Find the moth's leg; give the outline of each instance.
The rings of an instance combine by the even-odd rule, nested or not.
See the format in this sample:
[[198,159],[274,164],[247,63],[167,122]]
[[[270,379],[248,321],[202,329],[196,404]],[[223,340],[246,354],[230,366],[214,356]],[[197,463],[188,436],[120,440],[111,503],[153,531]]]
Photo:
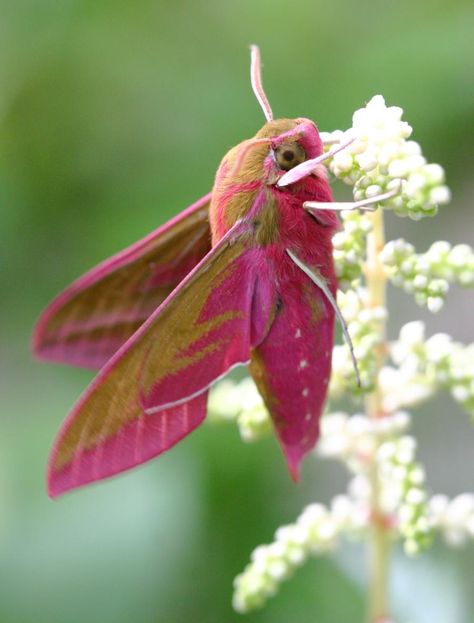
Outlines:
[[358,201],[352,202],[305,202],[302,206],[312,214],[314,210],[332,210],[341,211],[350,210],[375,211],[377,208],[376,204],[387,200],[399,194],[400,190],[400,184],[398,187],[384,193]]
[[339,139],[333,138],[335,139],[321,139],[324,146],[327,146],[336,145],[340,143],[340,139]]

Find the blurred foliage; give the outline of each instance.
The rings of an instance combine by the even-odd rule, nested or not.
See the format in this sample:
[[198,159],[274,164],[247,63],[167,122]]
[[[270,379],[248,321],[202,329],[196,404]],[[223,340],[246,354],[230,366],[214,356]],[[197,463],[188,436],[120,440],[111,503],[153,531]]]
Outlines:
[[[48,300],[73,278],[102,258],[139,238],[210,189],[219,159],[229,147],[254,133],[263,121],[248,81],[249,43],[260,43],[265,64],[264,82],[276,115],[313,117],[322,130],[348,126],[352,112],[377,92],[403,108],[428,158],[445,166],[455,201],[428,224],[390,218],[390,236],[404,236],[422,248],[437,237],[472,243],[472,140],[474,125],[474,58],[472,40],[474,6],[471,0],[400,2],[281,0],[194,3],[176,0],[1,0],[0,5],[0,223],[1,340],[0,385],[2,400],[0,447],[0,623],[179,623],[192,619],[204,623],[242,620],[231,609],[231,583],[255,545],[269,539],[278,525],[292,520],[311,499],[326,500],[341,475],[308,459],[300,488],[290,483],[274,440],[244,447],[233,428],[204,426],[173,452],[139,470],[52,503],[44,496],[43,475],[48,448],[63,415],[91,376],[86,372],[36,364],[29,355],[29,336],[35,319]],[[360,621],[364,612],[361,553],[348,548],[336,562],[320,561],[305,568],[263,612],[251,616],[254,622]],[[401,619],[412,618],[419,623],[469,623],[472,619],[473,550],[455,555],[434,552],[422,560],[402,563],[423,596],[423,604],[400,599],[394,613]],[[453,494],[472,487],[472,451],[474,435],[448,399],[427,408],[417,424],[423,457],[434,488]],[[471,342],[474,305],[470,293],[453,290],[445,310],[434,320],[399,293],[392,300],[399,322],[422,316],[435,331],[449,325],[455,338]],[[398,566],[393,594],[401,594]],[[442,593],[444,608],[431,595]]]

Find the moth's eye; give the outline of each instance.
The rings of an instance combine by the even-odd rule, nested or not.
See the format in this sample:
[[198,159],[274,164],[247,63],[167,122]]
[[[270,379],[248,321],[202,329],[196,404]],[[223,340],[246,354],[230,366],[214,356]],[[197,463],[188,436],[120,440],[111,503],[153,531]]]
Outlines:
[[276,148],[274,152],[276,161],[279,167],[283,170],[288,171],[305,160],[306,156],[305,151],[299,143],[293,143],[289,144],[282,144]]

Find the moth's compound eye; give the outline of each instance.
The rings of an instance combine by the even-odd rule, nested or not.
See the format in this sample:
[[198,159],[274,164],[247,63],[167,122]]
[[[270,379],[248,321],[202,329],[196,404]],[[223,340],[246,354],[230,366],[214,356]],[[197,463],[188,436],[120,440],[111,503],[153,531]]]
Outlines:
[[275,159],[279,167],[283,170],[287,171],[301,163],[306,159],[306,154],[302,146],[296,142],[290,143],[283,143],[274,150]]

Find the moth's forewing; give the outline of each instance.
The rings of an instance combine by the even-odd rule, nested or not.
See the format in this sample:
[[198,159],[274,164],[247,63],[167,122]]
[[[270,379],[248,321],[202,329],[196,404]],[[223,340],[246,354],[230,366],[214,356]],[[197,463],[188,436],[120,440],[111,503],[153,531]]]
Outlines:
[[280,271],[287,263],[286,280],[279,287],[279,310],[265,339],[253,352],[250,369],[270,413],[291,474],[294,480],[298,479],[301,459],[314,447],[319,434],[319,421],[327,393],[331,369],[334,323],[334,312],[321,290],[312,283],[303,272],[293,266],[286,253],[282,253]]
[[252,348],[260,343],[268,331],[275,311],[271,287],[258,267],[257,253],[251,244],[251,231],[238,223],[224,237],[104,367],[73,409],[60,432],[52,453],[49,468],[49,492],[53,496],[72,488],[109,476],[141,463],[163,452],[196,427],[204,419],[206,406],[205,395],[211,383],[235,365],[248,362]]
[[107,400],[103,395],[95,401],[96,407],[101,409],[94,419],[89,412],[85,415],[76,408],[65,422],[57,438],[50,457],[48,467],[48,495],[55,497],[80,486],[109,477],[141,464],[166,451],[195,429],[205,419],[208,392],[204,391],[192,400],[164,410],[155,415],[136,414],[129,405],[111,399]]
[[140,241],[97,266],[73,283],[48,306],[38,321],[33,338],[33,348],[36,355],[43,359],[95,369],[102,367],[118,349],[142,324],[207,253],[212,248],[208,217],[210,193],[170,221]]

